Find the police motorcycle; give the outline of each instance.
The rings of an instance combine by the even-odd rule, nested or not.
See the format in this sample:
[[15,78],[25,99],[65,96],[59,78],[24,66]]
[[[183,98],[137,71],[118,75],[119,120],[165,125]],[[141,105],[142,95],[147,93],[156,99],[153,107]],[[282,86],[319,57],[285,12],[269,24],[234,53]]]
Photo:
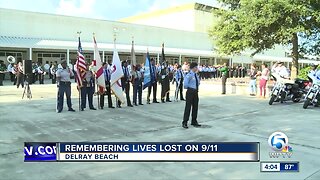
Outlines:
[[309,82],[309,81],[301,79],[297,79],[294,81],[289,80],[282,77],[278,74],[276,73],[272,73],[271,75],[276,82],[271,92],[269,103],[271,106],[274,102],[278,102],[282,103],[285,101],[291,100],[296,103],[300,101],[307,92],[306,87],[308,86]]
[[309,105],[315,105],[315,106],[319,105],[320,99],[320,72],[316,73],[318,74],[314,73],[310,73],[309,72],[308,77],[312,83],[312,85],[309,90],[305,98],[305,101],[302,108],[307,109]]

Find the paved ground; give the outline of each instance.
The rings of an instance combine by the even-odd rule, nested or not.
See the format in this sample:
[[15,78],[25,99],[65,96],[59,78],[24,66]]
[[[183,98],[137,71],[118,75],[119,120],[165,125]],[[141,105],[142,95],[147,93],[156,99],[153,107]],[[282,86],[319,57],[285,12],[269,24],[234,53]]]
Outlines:
[[[220,87],[210,82],[202,82],[200,92],[199,122],[204,126],[198,129],[192,127],[186,130],[181,128],[181,124],[184,102],[146,105],[132,108],[125,107],[121,109],[77,112],[73,113],[65,111],[60,114],[55,113],[55,101],[56,89],[54,85],[32,85],[33,100],[21,100],[22,90],[12,86],[6,86],[0,87],[0,179],[152,179],[286,179],[320,179],[320,143],[319,139],[320,120],[319,116],[320,108],[303,110],[301,104],[286,103],[269,106],[266,100],[245,96],[235,95],[219,96]],[[261,142],[261,161],[269,161],[268,153],[270,149],[267,144],[268,135],[276,131],[281,131],[287,134],[289,138],[289,142],[293,148],[293,156],[291,160],[300,161],[300,172],[283,174],[277,173],[260,173],[259,163],[23,163],[23,142],[28,141],[214,141],[256,141]],[[77,93],[73,90],[73,100],[74,108],[78,110]]]

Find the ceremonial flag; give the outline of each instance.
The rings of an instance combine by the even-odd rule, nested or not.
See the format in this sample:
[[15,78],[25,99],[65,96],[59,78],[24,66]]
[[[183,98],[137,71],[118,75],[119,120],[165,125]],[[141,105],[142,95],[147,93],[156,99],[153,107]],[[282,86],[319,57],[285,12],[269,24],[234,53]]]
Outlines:
[[131,66],[136,66],[136,58],[134,48],[134,41],[132,41],[131,55]]
[[124,76],[120,60],[118,53],[115,47],[113,54],[113,59],[111,71],[111,79],[110,81],[111,85],[111,89],[115,95],[119,100],[122,103],[126,102],[125,101],[125,99],[123,95],[123,91],[120,78]]
[[164,65],[166,68],[167,66],[165,58],[164,47],[164,43],[162,43],[162,55],[161,56],[160,65]]
[[144,72],[144,82],[143,89],[147,88],[147,87],[151,86],[151,74],[154,73],[152,68],[151,67],[149,52],[147,51],[146,59],[144,69],[145,67]]
[[160,81],[162,85],[161,96],[162,101],[166,96],[168,92],[169,94],[170,88],[169,72],[165,58],[164,47],[164,42],[162,45],[162,52],[160,66],[161,64],[161,79]]
[[102,65],[102,63],[99,52],[96,41],[95,37],[93,37],[94,43],[94,55],[95,55],[93,63],[93,71],[95,72],[96,78],[96,82],[99,88],[98,90],[101,94],[104,93],[105,89],[105,82],[104,73]]
[[76,81],[79,88],[82,87],[82,81],[84,78],[85,77],[86,65],[85,57],[84,57],[81,45],[80,37],[77,39],[79,39],[77,55],[76,70],[77,71],[76,74]]

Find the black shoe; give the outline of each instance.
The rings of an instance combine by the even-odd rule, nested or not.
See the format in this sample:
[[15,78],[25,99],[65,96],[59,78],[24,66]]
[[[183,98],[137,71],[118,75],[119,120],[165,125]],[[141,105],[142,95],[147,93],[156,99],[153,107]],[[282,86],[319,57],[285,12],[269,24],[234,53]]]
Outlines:
[[163,100],[160,101],[163,103],[165,103],[165,101]]
[[184,99],[179,99],[182,101],[187,101]]
[[153,103],[160,103],[157,101],[153,101]]
[[182,124],[182,127],[186,129],[188,129],[188,128],[187,124]]
[[91,110],[97,110],[97,109],[93,107],[91,108],[89,109]]
[[57,113],[61,113],[62,111],[63,110],[58,110]]
[[197,127],[201,127],[201,125],[197,123],[193,123],[195,124],[191,124],[192,126]]
[[170,100],[166,100],[166,102],[173,102]]
[[139,105],[143,105],[145,104],[139,103]]
[[104,109],[104,107],[100,107],[100,109]]
[[136,103],[133,104],[136,106],[138,106],[138,104]]
[[73,112],[75,112],[75,110],[71,108],[69,108],[68,111]]
[[117,107],[118,108],[122,108],[119,104]]
[[113,108],[116,108],[112,106],[108,108],[115,109]]
[[84,108],[81,108],[81,111],[84,111]]
[[221,93],[221,95],[226,95],[226,93]]
[[133,105],[128,105],[128,107],[133,107]]
[[147,104],[152,104],[149,102],[147,102]]

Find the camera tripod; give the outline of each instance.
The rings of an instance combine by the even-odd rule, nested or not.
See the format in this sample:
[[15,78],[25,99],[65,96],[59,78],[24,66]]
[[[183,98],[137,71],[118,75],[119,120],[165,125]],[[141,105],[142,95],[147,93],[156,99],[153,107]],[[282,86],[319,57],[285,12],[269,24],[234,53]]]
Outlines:
[[25,84],[24,91],[22,96],[22,100],[24,97],[26,93],[26,97],[29,99],[33,98],[32,97],[32,94],[30,86],[28,81],[28,77],[27,75],[27,80]]

